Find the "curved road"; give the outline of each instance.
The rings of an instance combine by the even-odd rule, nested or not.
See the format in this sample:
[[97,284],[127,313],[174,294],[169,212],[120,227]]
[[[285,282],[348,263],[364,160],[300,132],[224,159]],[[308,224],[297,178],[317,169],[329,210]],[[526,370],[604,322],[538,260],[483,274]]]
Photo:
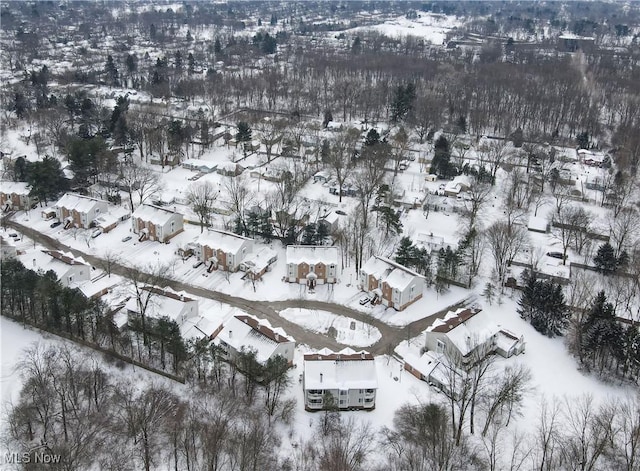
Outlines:
[[[297,343],[308,345],[313,348],[329,348],[336,351],[346,347],[327,336],[310,331],[281,317],[277,312],[287,308],[299,308],[328,311],[338,315],[349,317],[376,327],[382,335],[380,341],[365,349],[376,355],[392,353],[394,348],[402,341],[426,329],[434,320],[450,310],[465,305],[466,300],[448,307],[427,317],[411,323],[404,327],[391,326],[366,314],[339,304],[314,300],[257,301],[227,294],[174,280],[170,278],[162,277],[158,280],[175,290],[182,291],[201,297],[215,300],[240,309],[259,318],[267,319],[274,327],[281,327],[296,339]],[[17,230],[33,240],[52,250],[61,250],[73,253],[77,257],[81,257],[96,267],[101,265],[101,260],[97,257],[69,247],[55,239],[5,217],[2,224]],[[125,278],[132,269],[119,264],[113,264],[111,271]]]

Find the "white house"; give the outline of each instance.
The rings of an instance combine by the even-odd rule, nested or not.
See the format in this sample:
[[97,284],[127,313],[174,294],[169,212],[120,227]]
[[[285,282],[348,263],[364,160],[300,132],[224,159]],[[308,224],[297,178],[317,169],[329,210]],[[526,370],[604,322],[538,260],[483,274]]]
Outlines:
[[233,272],[237,271],[247,255],[253,251],[254,240],[250,238],[241,236],[233,233],[219,230],[209,230],[204,233],[199,235],[191,244],[194,248],[198,259],[206,263],[209,270],[219,269]]
[[73,226],[86,229],[90,228],[91,224],[95,219],[109,210],[109,203],[106,201],[77,194],[67,193],[53,206],[57,218],[64,224],[64,228],[67,229]]
[[268,321],[258,319],[247,314],[239,314],[232,317],[217,331],[212,336],[214,342],[222,348],[226,355],[228,360],[233,362],[239,351],[253,349],[256,353],[256,360],[263,365],[271,358],[280,355],[292,365],[295,346],[295,340],[282,329],[272,327]]
[[306,283],[313,287],[316,284],[335,283],[337,278],[337,268],[339,260],[339,252],[337,247],[318,246],[288,245],[286,252],[287,271],[286,278],[287,282],[302,283]]
[[2,181],[0,184],[0,205],[2,211],[19,210],[29,209],[33,199],[29,196],[30,190],[27,183],[23,182]]
[[268,247],[264,247],[256,252],[250,253],[239,266],[239,270],[249,273],[249,276],[254,279],[260,279],[262,276],[277,259],[277,253],[272,249]]
[[376,367],[373,355],[365,351],[356,352],[348,347],[338,352],[326,349],[304,355],[303,385],[305,409],[311,411],[321,410],[327,406],[325,402],[325,393],[331,394],[335,406],[342,410],[353,409],[366,409],[371,410],[375,408],[376,394],[378,386]]
[[425,332],[425,350],[433,351],[437,354],[445,354],[450,357],[459,358],[464,365],[471,365],[488,354],[497,353],[506,358],[524,352],[525,345],[523,337],[519,337],[506,329],[502,329],[493,322],[486,312],[477,309],[461,308],[455,311],[450,311],[442,318],[436,319],[433,323]]
[[448,247],[455,251],[457,248],[457,244],[453,243],[448,243],[444,237],[436,235],[432,233],[417,233],[415,240],[415,245],[419,247],[424,248],[430,253],[438,253],[441,249],[446,250],[447,246]]
[[90,280],[91,274],[91,266],[81,259],[74,258],[72,254],[54,250],[30,251],[19,257],[22,262],[26,267],[35,271],[45,273],[52,270],[56,275],[58,280],[63,286],[68,287],[76,282]]
[[359,281],[361,289],[373,296],[372,304],[380,303],[400,311],[422,297],[426,279],[421,275],[397,263],[383,257],[373,256],[361,267]]
[[172,210],[156,206],[146,204],[142,204],[132,213],[132,224],[133,232],[139,235],[139,241],[147,240],[166,242],[179,233],[183,231],[183,215]]
[[182,292],[176,292],[167,287],[163,289],[155,286],[144,286],[142,289],[143,292],[140,298],[133,296],[125,303],[125,310],[129,317],[133,315],[140,315],[142,310],[140,304],[145,305],[144,310],[145,316],[149,318],[157,319],[161,317],[167,317],[181,325],[186,321],[198,316],[198,301],[187,296]]

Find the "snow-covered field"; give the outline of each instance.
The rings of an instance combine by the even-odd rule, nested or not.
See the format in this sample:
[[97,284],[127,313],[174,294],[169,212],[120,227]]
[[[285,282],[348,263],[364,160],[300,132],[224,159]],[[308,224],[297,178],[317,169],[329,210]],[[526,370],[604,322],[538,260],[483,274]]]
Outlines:
[[369,27],[355,28],[349,31],[368,30],[372,30],[377,31],[391,37],[414,36],[424,39],[436,45],[444,44],[447,33],[463,24],[461,19],[451,16],[430,13],[420,12],[417,18],[413,19],[409,19],[403,16],[388,20],[381,24]]

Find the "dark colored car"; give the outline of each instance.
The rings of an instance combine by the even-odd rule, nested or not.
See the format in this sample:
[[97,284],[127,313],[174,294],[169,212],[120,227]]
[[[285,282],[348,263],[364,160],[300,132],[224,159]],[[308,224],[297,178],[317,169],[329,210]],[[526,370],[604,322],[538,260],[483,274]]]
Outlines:
[[57,221],[53,222],[50,226],[52,228],[59,227],[57,226],[61,225],[61,221]]
[[564,257],[562,253],[560,252],[547,252],[547,254],[546,255],[552,258],[554,258],[562,260]]
[[336,210],[335,213],[339,215],[345,216],[347,215],[344,211],[340,210]]

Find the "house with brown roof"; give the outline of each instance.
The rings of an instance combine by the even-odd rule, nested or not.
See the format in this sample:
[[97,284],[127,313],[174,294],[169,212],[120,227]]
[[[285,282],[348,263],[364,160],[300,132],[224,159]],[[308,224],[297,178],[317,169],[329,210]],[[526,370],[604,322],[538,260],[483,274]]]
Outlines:
[[378,256],[373,256],[361,267],[359,279],[360,288],[372,296],[372,304],[380,303],[400,311],[422,297],[425,284],[425,279],[422,275],[386,258]]
[[324,349],[317,352],[305,354],[304,359],[303,384],[305,407],[306,411],[317,411],[325,408],[325,394],[330,394],[333,398],[333,403],[341,410],[347,410],[362,409],[371,410],[375,409],[376,394],[378,386],[376,366],[374,357],[371,353],[364,351],[356,352],[348,347],[338,352]]
[[220,346],[229,361],[233,362],[237,356],[239,352],[252,349],[256,354],[256,360],[263,365],[271,358],[280,355],[292,365],[295,346],[295,340],[282,329],[272,327],[268,321],[258,319],[247,314],[239,314],[232,317],[218,330],[212,336],[214,343]]
[[139,236],[139,241],[149,240],[153,241],[166,242],[179,233],[183,231],[183,215],[175,211],[157,206],[146,204],[142,204],[131,215],[133,232]]
[[496,353],[506,358],[516,355],[524,351],[525,345],[523,337],[519,337],[508,330],[501,328],[492,321],[487,313],[479,309],[467,308],[461,308],[455,311],[449,311],[444,317],[436,319],[433,323],[425,332],[425,350],[460,359],[462,364],[470,366],[486,355]]

